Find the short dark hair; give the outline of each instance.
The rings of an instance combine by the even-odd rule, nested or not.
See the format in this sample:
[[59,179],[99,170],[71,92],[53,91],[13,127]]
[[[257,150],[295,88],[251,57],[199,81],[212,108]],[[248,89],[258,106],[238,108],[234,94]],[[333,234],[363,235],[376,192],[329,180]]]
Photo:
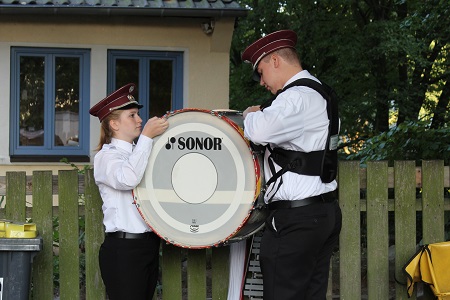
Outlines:
[[271,54],[276,54],[278,55],[288,62],[293,64],[297,64],[298,62],[299,66],[301,62],[297,53],[294,48],[284,48],[274,51],[274,52],[267,55],[262,59],[264,62],[268,62],[269,59]]

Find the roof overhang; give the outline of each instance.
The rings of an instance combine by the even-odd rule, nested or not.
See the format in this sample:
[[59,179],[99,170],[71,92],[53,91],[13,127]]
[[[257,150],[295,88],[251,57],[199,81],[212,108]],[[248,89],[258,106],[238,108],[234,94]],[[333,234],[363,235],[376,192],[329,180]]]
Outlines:
[[11,15],[85,15],[108,16],[140,16],[163,17],[192,17],[190,18],[201,17],[217,18],[224,17],[243,17],[247,16],[248,10],[243,8],[235,9],[230,8],[226,9],[207,9],[197,8],[193,9],[185,8],[164,8],[128,7],[112,7],[68,5],[0,5],[0,15],[10,14]]

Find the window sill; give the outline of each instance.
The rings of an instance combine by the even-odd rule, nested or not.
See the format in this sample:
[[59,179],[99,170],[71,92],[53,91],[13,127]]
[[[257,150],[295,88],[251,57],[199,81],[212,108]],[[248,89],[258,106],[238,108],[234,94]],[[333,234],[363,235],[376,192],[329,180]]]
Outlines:
[[10,160],[12,163],[17,162],[31,162],[35,163],[44,162],[61,162],[61,159],[65,158],[66,159],[70,162],[90,162],[90,157],[88,156],[70,156],[58,155],[52,156],[48,155],[13,155],[15,156],[10,156]]

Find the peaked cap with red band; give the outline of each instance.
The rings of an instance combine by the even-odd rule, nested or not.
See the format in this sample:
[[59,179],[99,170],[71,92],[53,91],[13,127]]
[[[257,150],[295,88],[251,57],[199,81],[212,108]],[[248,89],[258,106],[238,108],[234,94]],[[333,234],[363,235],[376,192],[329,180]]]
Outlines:
[[99,102],[90,109],[89,112],[91,115],[99,118],[100,122],[114,110],[131,108],[133,107],[142,108],[143,106],[138,103],[135,99],[133,95],[136,87],[134,83],[130,83],[118,89]]
[[286,48],[295,48],[297,41],[297,35],[294,31],[290,30],[280,30],[267,35],[262,38],[257,40],[245,49],[242,55],[242,60],[250,64],[251,62],[254,73],[253,78],[257,81],[261,80],[259,74],[257,71],[257,67],[262,58],[271,53],[279,49]]

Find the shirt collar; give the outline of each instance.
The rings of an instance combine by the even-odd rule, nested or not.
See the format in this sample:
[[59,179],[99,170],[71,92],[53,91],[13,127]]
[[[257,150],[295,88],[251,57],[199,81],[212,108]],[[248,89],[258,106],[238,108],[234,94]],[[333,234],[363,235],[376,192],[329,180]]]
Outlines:
[[298,79],[303,78],[308,78],[319,82],[320,83],[317,79],[310,74],[309,71],[305,70],[302,70],[296,74],[287,81],[283,87],[283,88],[287,86],[289,84],[293,82]]
[[123,140],[118,139],[114,138],[112,138],[111,141],[111,145],[112,145],[116,147],[124,150],[128,152],[129,153],[131,153],[133,149],[133,144],[130,143]]

